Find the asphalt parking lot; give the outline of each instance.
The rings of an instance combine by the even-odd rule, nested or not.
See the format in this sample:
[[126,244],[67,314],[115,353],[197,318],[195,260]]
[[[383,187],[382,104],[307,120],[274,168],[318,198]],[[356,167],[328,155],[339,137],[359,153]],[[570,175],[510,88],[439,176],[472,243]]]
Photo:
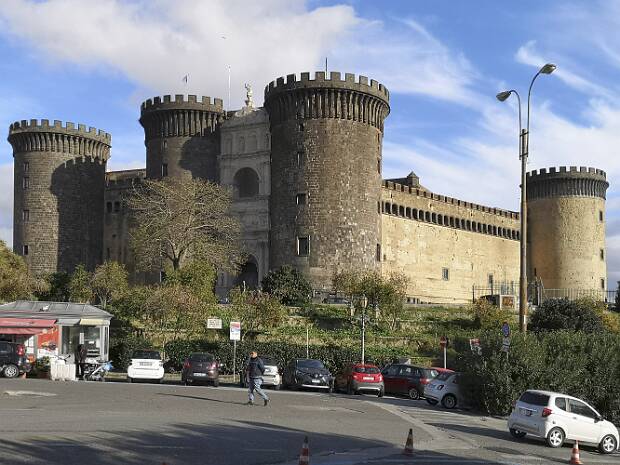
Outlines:
[[[304,437],[309,436],[311,461],[312,465],[399,464],[548,464],[567,463],[571,450],[568,445],[557,451],[546,447],[542,441],[526,438],[518,442],[509,436],[504,420],[476,415],[465,411],[447,411],[420,401],[389,397],[353,396],[307,392],[270,391],[272,402],[268,407],[244,405],[247,400],[245,391],[235,387],[212,387],[115,383],[55,382],[44,380],[16,380],[0,379],[0,464],[7,464],[184,464],[296,464]],[[582,448],[581,458],[584,463],[620,464],[620,455],[603,456],[591,448]],[[410,427],[413,431],[415,453],[412,457],[402,456],[402,450]]]

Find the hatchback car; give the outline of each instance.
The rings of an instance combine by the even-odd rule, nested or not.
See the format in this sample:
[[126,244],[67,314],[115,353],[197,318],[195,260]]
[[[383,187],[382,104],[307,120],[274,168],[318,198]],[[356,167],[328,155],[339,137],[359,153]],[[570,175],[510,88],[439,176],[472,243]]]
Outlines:
[[377,366],[369,364],[350,364],[335,377],[334,389],[345,392],[350,395],[358,393],[362,391],[370,391],[376,393],[378,397],[383,397],[385,391],[384,386],[383,377],[380,370]]
[[333,384],[334,380],[332,375],[320,360],[310,359],[293,359],[285,368],[283,376],[283,385],[291,389],[310,388],[325,390],[329,392],[333,392]]
[[616,450],[620,441],[618,430],[611,422],[604,420],[598,412],[584,401],[564,394],[546,391],[528,390],[515,402],[512,412],[508,420],[508,428],[512,437],[521,438],[528,434],[538,437],[544,438],[549,446],[554,448],[561,447],[566,440],[572,442],[576,440],[588,444],[596,445],[601,453],[609,454]]
[[183,384],[187,385],[199,383],[210,383],[215,387],[219,387],[219,365],[215,358],[212,354],[197,352],[195,353],[191,353],[188,358],[184,361],[183,368],[181,374],[181,380]]
[[25,346],[22,344],[0,341],[0,374],[7,378],[15,378],[21,374],[29,372],[31,368],[31,366],[26,356]]
[[127,371],[127,381],[130,383],[135,380],[151,380],[159,383],[163,380],[164,372],[163,362],[159,351],[151,350],[135,350],[132,355],[130,364]]
[[438,371],[433,369],[404,364],[392,364],[385,367],[382,371],[385,387],[385,392],[390,394],[407,395],[412,399],[417,400],[423,395],[425,386],[434,378],[438,375]]
[[463,404],[463,400],[459,388],[459,374],[451,371],[444,371],[426,385],[424,389],[424,396],[429,404],[434,405],[440,402],[446,408],[451,409]]
[[[280,389],[282,385],[282,377],[276,360],[267,356],[262,356],[261,358],[263,362],[265,370],[262,377],[262,385],[263,387],[267,386],[272,387],[276,390]],[[240,383],[242,387],[247,387],[248,384],[245,372],[245,366],[243,370],[240,374]]]

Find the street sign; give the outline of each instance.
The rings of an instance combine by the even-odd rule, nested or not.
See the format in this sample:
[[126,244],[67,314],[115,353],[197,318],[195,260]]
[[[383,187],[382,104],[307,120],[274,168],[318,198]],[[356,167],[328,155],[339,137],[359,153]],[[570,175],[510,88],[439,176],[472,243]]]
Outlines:
[[501,329],[504,337],[507,338],[509,338],[511,333],[510,326],[508,323],[509,322],[504,322]]
[[230,324],[230,340],[235,341],[240,341],[241,337],[241,323],[239,322],[231,321]]
[[481,345],[480,340],[479,338],[471,338],[473,339],[469,339],[470,347],[471,351],[476,354],[481,355],[482,353]]
[[208,318],[207,321],[207,329],[222,329],[222,320],[219,318]]
[[502,344],[502,348],[501,350],[505,352],[508,352],[510,347],[510,338],[508,337],[504,337],[503,340]]
[[443,348],[447,347],[448,343],[448,341],[447,337],[443,336],[440,339],[440,346]]

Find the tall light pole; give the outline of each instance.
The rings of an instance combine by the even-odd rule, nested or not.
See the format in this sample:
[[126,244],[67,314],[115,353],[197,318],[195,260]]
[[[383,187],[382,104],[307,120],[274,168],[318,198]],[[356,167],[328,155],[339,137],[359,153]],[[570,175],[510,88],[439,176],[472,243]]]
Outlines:
[[520,214],[520,270],[519,293],[519,323],[520,331],[524,333],[527,331],[527,239],[527,202],[526,179],[526,168],[529,151],[530,104],[532,87],[535,81],[540,74],[551,74],[556,68],[555,64],[547,63],[538,71],[531,81],[528,92],[526,129],[523,129],[522,122],[521,100],[517,90],[512,90],[504,91],[497,94],[497,99],[502,102],[508,99],[511,94],[515,94],[518,100],[519,122],[519,155],[521,162],[521,191]]
[[362,309],[361,322],[361,363],[365,365],[365,336],[366,314],[366,310],[368,303],[368,299],[366,295],[362,295],[359,303]]

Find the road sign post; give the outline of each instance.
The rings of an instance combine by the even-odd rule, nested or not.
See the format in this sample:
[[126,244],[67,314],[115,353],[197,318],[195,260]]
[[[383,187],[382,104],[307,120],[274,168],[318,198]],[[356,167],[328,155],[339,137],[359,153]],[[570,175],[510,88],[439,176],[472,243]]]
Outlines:
[[230,321],[230,338],[233,342],[233,384],[236,380],[236,349],[237,343],[241,338],[241,322]]
[[440,346],[442,347],[443,351],[443,364],[445,370],[447,367],[447,351],[448,339],[445,335],[440,338]]

